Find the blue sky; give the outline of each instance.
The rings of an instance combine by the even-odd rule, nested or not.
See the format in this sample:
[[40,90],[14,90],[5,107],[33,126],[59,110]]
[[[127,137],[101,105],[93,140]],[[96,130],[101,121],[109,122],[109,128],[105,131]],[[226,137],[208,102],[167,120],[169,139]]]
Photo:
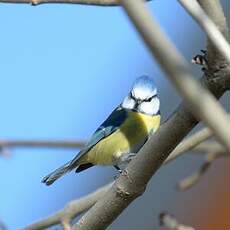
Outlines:
[[[42,5],[35,7],[27,5],[1,4],[0,11],[0,51],[0,73],[1,79],[0,102],[1,106],[0,133],[0,139],[87,139],[97,127],[121,101],[130,88],[135,78],[141,75],[147,74],[154,77],[160,92],[163,115],[164,119],[180,101],[176,93],[159,69],[128,19],[120,7],[97,7],[74,5]],[[10,150],[13,155],[9,158],[0,158],[1,179],[0,217],[7,225],[9,229],[16,229],[48,215],[64,206],[66,202],[83,195],[112,180],[115,172],[112,168],[95,168],[78,175],[71,174],[65,177],[49,188],[39,182],[43,176],[70,159],[76,154],[76,150],[57,150],[16,148]],[[202,36],[199,29],[176,2],[171,0],[156,0],[147,4],[171,39],[189,60],[198,50],[190,50],[189,46],[198,42],[198,47],[202,48]],[[189,32],[190,40],[186,39]],[[115,224],[110,229],[116,229]],[[139,223],[133,223],[137,227]]]

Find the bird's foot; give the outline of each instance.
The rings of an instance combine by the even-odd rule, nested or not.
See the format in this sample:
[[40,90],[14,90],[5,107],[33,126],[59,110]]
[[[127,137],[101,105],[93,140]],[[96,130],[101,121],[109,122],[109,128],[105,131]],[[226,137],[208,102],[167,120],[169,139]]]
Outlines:
[[121,162],[129,163],[136,155],[136,153],[127,153],[129,154],[125,154],[125,155],[121,157]]

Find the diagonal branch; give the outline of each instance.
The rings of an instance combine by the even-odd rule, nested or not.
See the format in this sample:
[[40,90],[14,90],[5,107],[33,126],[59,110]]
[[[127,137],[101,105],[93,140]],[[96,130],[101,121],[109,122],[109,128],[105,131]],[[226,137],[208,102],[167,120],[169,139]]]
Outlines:
[[[6,155],[7,156],[9,155],[8,150],[10,148],[21,148],[19,147],[26,148],[82,148],[86,142],[87,141],[67,140],[0,140],[0,154]],[[180,156],[191,150],[204,141],[213,136],[213,132],[208,128],[203,128],[194,134],[190,136],[181,142],[170,155],[166,160],[164,163],[168,163]]]
[[[105,229],[112,221],[116,219],[123,210],[137,197],[143,193],[148,182],[170,153],[186,134],[196,125],[197,121],[187,110],[187,104],[183,104],[176,112],[143,147],[137,156],[128,166],[123,172],[114,185],[105,196],[96,203],[81,219],[73,228],[78,230],[99,229]],[[161,65],[168,74],[172,77],[174,84],[178,87],[185,97],[190,103],[189,105],[197,115],[199,109],[199,116],[212,128],[228,149],[230,144],[229,140],[230,134],[224,133],[222,128],[228,126],[229,122],[227,116],[223,111],[219,105],[209,93],[196,84],[190,77],[191,75],[187,68],[183,59],[165,37],[146,9],[142,1],[124,0],[122,2],[130,17],[149,46],[151,50],[156,56]],[[217,125],[216,115],[221,117],[223,122],[220,126],[219,119]],[[221,89],[212,91],[221,96]],[[207,81],[207,87],[211,87]],[[215,116],[209,115],[213,112]],[[215,109],[210,111],[210,107]]]
[[174,150],[169,156],[164,163],[168,163],[185,153],[190,150],[191,150],[198,145],[209,138],[213,135],[213,132],[208,128],[204,128],[182,141]]
[[65,206],[64,208],[53,215],[46,218],[42,220],[23,228],[23,230],[38,230],[47,228],[57,224],[62,224],[67,230],[68,226],[70,230],[70,222],[77,216],[86,211],[94,205],[97,201],[99,199],[104,195],[107,190],[111,187],[112,183],[102,187],[94,192],[86,196],[76,200],[72,201]]
[[[228,41],[229,41],[229,30],[227,24],[220,1],[218,0],[197,0],[203,9],[215,24],[219,30]],[[210,38],[207,38],[207,44],[208,58],[210,62],[209,68],[212,70],[216,65],[220,65],[221,62],[225,62],[224,57],[223,59],[223,54],[218,51],[215,47],[214,43],[212,42],[211,42]]]
[[[148,142],[143,148],[137,158],[133,160],[122,174],[110,191],[90,210],[87,215],[83,217],[77,226],[77,229],[103,229],[111,223],[122,211],[133,200],[138,196],[143,193],[147,183],[152,176],[179,142],[197,123],[196,119],[193,116],[187,109],[187,103],[183,103],[173,115]],[[186,85],[193,86],[189,91],[185,84],[180,90],[185,94],[187,99],[191,96],[190,91],[194,93],[194,89],[199,89],[197,94],[207,92],[197,86],[189,77],[185,77],[186,81],[181,78],[182,74],[184,76],[189,75],[189,73],[184,65],[184,62],[175,50],[170,54],[171,50],[170,48],[168,51],[164,50],[156,50],[154,51],[162,66],[167,65],[167,57],[171,57],[173,54],[176,62],[178,58],[183,61],[175,63],[180,65],[174,65],[175,72],[179,71],[179,80],[175,78],[176,85],[180,87],[180,81],[190,83]],[[225,137],[219,128],[215,126],[216,122],[208,117],[210,114],[205,114],[207,107],[196,107],[195,99],[198,101],[200,97],[192,99],[190,102],[194,111],[198,108],[202,111],[201,118],[205,120],[209,124],[225,145],[227,147],[229,147],[227,133]],[[225,89],[217,89],[216,85],[206,81],[207,87],[214,92],[217,97],[221,96]],[[209,96],[204,98],[203,102],[210,102],[219,112],[220,120],[223,116],[223,112]],[[140,16],[140,9],[143,9],[142,14],[145,10],[139,1],[138,11],[133,11],[133,13],[137,13],[136,17],[131,11],[128,12],[135,18]],[[148,34],[156,36],[159,31],[157,25],[152,24],[151,27],[147,27],[146,34],[155,28],[157,33]],[[162,41],[157,37],[149,37],[158,45],[160,45]],[[143,14],[141,19],[145,19],[151,23],[151,17],[147,14]],[[132,6],[132,2],[137,3],[132,0],[126,0],[126,7]],[[166,71],[173,75],[171,66],[168,71],[166,67]],[[170,42],[165,44],[169,44],[168,49],[170,46]],[[218,62],[218,58],[214,61]],[[151,149],[153,145],[155,149]],[[164,37],[162,37],[164,42],[165,41]],[[227,119],[225,119],[227,124]]]
[[214,46],[216,51],[217,49],[222,56],[230,63],[230,47],[228,42],[211,19],[209,18],[205,12],[201,7],[197,1],[198,0],[189,0],[191,1],[185,0],[178,0],[184,7],[188,12],[198,23],[206,33],[213,46]]
[[[26,148],[82,148],[86,142],[85,141],[69,140],[0,140],[0,154],[4,155],[9,156],[8,149],[11,148],[21,148],[19,147]],[[168,163],[192,149],[204,141],[213,136],[213,132],[208,128],[203,128],[194,134],[190,136],[181,142],[170,155],[166,160],[164,163]]]
[[[109,184],[93,192],[88,195],[76,200],[72,201],[68,204],[61,210],[57,212],[52,215],[25,227],[23,230],[37,230],[47,228],[58,224],[62,224],[64,229],[65,228],[69,228],[71,220],[73,220],[78,216],[89,209],[92,206],[97,202],[97,200],[104,196],[104,195],[112,185],[112,183]],[[221,153],[226,154],[226,153],[225,149],[219,144],[210,142],[212,143],[204,143],[200,144],[193,149],[193,151],[198,151],[202,153],[207,152],[212,150],[212,151]],[[185,139],[179,146],[183,146],[184,142],[186,147],[187,145],[187,139],[189,140],[189,138]],[[171,161],[167,161],[164,162],[165,164],[170,162],[174,159],[169,160]],[[183,151],[187,151],[185,147]]]
[[199,182],[202,177],[208,170],[210,168],[213,161],[215,159],[219,156],[216,153],[215,157],[210,158],[210,160],[206,160],[201,166],[198,170],[191,175],[185,178],[177,183],[177,189],[183,191],[190,189],[192,187]]
[[192,111],[196,116],[198,118],[203,120],[214,132],[216,136],[223,145],[230,150],[230,129],[226,128],[226,125],[230,127],[230,123],[227,115],[224,110],[214,97],[207,90],[202,87],[195,81],[184,60],[171,43],[170,43],[154,20],[142,1],[138,0],[134,1],[128,0],[123,0],[124,7],[126,10],[130,18],[145,41],[153,55],[156,57],[163,70],[167,73],[171,81],[188,103]]
[[204,174],[209,170],[213,162],[217,159],[224,156],[229,158],[230,154],[228,151],[227,151],[220,145],[216,143],[203,143],[202,145],[201,143],[200,149],[198,148],[199,151],[205,151],[206,153],[206,158],[204,162],[198,170],[194,173],[181,181],[177,184],[177,187],[178,189],[183,191],[188,189],[192,187],[198,183],[201,179]]

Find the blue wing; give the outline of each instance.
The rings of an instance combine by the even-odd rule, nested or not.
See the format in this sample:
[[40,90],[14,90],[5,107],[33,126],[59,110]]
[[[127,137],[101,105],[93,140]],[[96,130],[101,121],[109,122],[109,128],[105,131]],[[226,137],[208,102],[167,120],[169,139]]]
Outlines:
[[119,107],[115,109],[110,115],[101,125],[95,132],[92,136],[88,143],[86,145],[72,161],[71,165],[72,164],[75,164],[77,160],[85,154],[94,146],[100,141],[106,137],[110,135],[117,130],[127,117],[127,111],[123,109],[120,107]]
[[95,145],[104,138],[108,136],[118,129],[122,123],[123,123],[127,116],[127,112],[121,108],[119,106],[118,108],[114,110],[110,116],[107,119],[95,132],[90,140],[87,144],[79,153],[75,158],[61,167],[57,169],[53,172],[43,178],[42,182],[47,184],[45,185],[50,185],[55,181],[66,173],[74,169],[78,166],[76,172],[79,172],[83,170],[92,166],[92,164],[78,165],[78,160],[85,154]]

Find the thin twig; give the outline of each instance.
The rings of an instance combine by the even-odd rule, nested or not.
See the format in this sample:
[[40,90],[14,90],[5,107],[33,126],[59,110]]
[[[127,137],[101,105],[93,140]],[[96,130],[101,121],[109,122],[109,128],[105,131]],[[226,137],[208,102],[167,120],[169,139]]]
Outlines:
[[88,5],[105,6],[116,6],[119,4],[119,0],[0,0],[1,3],[17,3],[30,4],[34,6],[47,3],[52,4],[52,3],[65,4],[77,4]]
[[164,213],[166,212],[162,213],[159,216],[160,225],[168,229],[169,230],[195,230],[194,228],[190,226],[184,225],[178,222],[178,220],[172,215],[168,213]]
[[[210,129],[212,129],[215,135],[224,146],[230,150],[230,123],[227,115],[224,110],[214,97],[205,89],[198,84],[194,79],[184,59],[177,51],[173,45],[167,39],[147,9],[144,3],[140,0],[133,1],[131,0],[123,0],[122,2],[130,18],[145,41],[153,55],[156,57],[163,70],[167,73],[170,80],[186,100],[189,105],[191,110],[197,118],[203,120]],[[226,128],[227,125],[229,128]]]
[[[10,156],[8,149],[11,148],[21,148],[19,147],[28,148],[82,148],[86,142],[85,141],[81,141],[59,140],[51,141],[53,140],[0,140],[0,154],[2,154],[7,157]],[[208,128],[204,128],[199,131],[182,141],[169,156],[164,163],[168,163],[173,160],[185,153],[209,138],[213,136],[213,132]]]
[[[62,224],[63,228],[68,228],[70,224],[71,219],[72,220],[81,214],[81,213],[86,211],[94,204],[93,202],[94,200],[96,204],[97,199],[98,199],[104,195],[106,191],[110,188],[112,184],[109,184],[101,188],[85,197],[72,201],[68,204],[67,204],[65,208],[60,211],[57,212],[53,215],[39,221],[24,228],[24,230],[36,230],[40,229],[45,228],[59,224]],[[186,153],[186,146],[190,146],[186,143],[190,141],[186,139],[179,146],[184,144],[186,145],[182,148]],[[203,151],[206,146],[206,144],[203,148],[202,145],[198,145],[197,148],[199,151]],[[180,156],[182,153],[176,155],[176,158],[169,159],[169,160],[165,162],[165,164],[170,162]],[[34,148],[37,145],[33,145]],[[193,138],[191,138],[192,142]],[[75,210],[75,206],[77,207]],[[29,145],[30,146],[25,146],[27,147],[31,146]],[[196,135],[195,133],[194,136]]]
[[[46,218],[24,228],[24,230],[36,230],[40,229],[45,228],[59,224],[62,224],[63,228],[68,229],[70,226],[70,222],[82,213],[88,210],[99,198],[104,196],[105,192],[113,185],[109,184],[101,188],[94,192],[86,196],[71,202],[67,204],[65,208]],[[213,151],[221,153],[226,153],[225,149],[219,144],[215,142],[207,142],[197,145],[199,146],[195,146],[192,150],[197,152],[198,151],[202,153],[206,152]],[[184,142],[186,147],[187,145],[188,147],[187,142],[188,140],[184,140],[180,145]],[[170,159],[170,161],[166,161],[165,164],[166,164],[177,158],[173,158],[175,159]],[[186,148],[184,148],[184,151],[186,151]],[[181,155],[177,155],[178,158]],[[193,139],[192,137],[191,140]]]
[[197,1],[198,0],[178,0],[184,7],[188,12],[198,23],[206,33],[208,37],[215,47],[225,58],[230,64],[230,47],[228,42],[219,30],[213,21],[209,18],[205,12],[201,7]]
[[[86,142],[85,141],[81,141],[59,140],[51,141],[53,140],[0,140],[0,153],[4,156],[9,157],[10,155],[9,148],[21,148],[19,147],[28,148],[82,148]],[[198,145],[209,138],[213,136],[213,132],[208,128],[204,128],[182,141],[169,156],[166,160],[165,164],[170,162],[180,156],[191,150]]]
[[[109,189],[112,184],[104,186],[106,187],[101,188],[85,197],[72,201],[68,204],[66,206],[63,210],[59,211],[53,215],[37,222],[23,229],[26,230],[35,230],[43,228],[47,228],[54,225],[58,224],[62,224],[64,229],[69,229],[71,220],[75,218],[83,212],[90,208],[93,200],[96,202],[98,198],[102,197],[108,188]],[[204,128],[181,142],[181,144],[174,150],[170,156],[175,156],[170,158],[165,161],[165,165],[173,160],[174,160],[181,155],[186,152],[193,149],[195,147],[195,151],[207,152],[211,150],[218,151],[224,151],[224,148],[220,144],[216,143],[207,143],[197,144],[203,141],[208,137],[207,134],[209,134],[209,129]],[[71,147],[75,146],[78,147],[78,142],[63,141],[60,143],[57,141],[53,142],[47,141],[22,141],[16,140],[18,141],[0,141],[0,143],[7,143],[6,146],[11,147],[11,146],[16,147],[44,147],[44,143],[53,143],[48,147]],[[75,205],[78,209],[73,208]]]
[[191,150],[198,145],[209,138],[213,135],[213,132],[208,128],[204,128],[202,129],[184,140],[179,144],[169,156],[166,160],[165,163],[168,163],[173,160],[190,150]]
[[[109,221],[100,216],[101,212],[94,216],[106,226],[121,212],[120,208],[123,210],[133,199],[142,193],[145,186],[147,182],[153,174],[163,162],[163,160],[167,157],[169,153],[181,139],[190,130],[195,126],[196,122],[193,116],[188,113],[184,106],[181,106],[174,115],[161,129],[153,138],[151,138],[147,145],[144,146],[142,151],[143,155],[139,157],[131,163],[129,167],[124,172],[121,177],[117,182],[114,190],[112,190],[109,198],[117,197],[117,199],[107,199],[108,202],[107,207],[112,207],[111,205],[114,201],[119,207],[117,212],[110,213],[112,216]],[[137,173],[143,172],[139,170],[144,168],[140,166],[144,166],[147,168],[142,171],[145,172],[138,177]],[[176,121],[180,120],[181,122],[177,128]],[[86,221],[83,218],[80,223],[82,225]],[[138,166],[135,170],[137,171],[135,175],[134,169],[135,168],[131,166]],[[169,133],[171,127],[173,127],[173,133]],[[181,114],[186,115],[184,119],[181,118]],[[99,207],[102,203],[98,202],[96,206]],[[93,225],[96,227],[93,229],[99,229],[98,225]],[[157,153],[152,156],[147,153],[152,153]],[[153,169],[147,166],[147,161]],[[151,151],[152,146],[154,146],[155,150]],[[126,178],[127,181],[122,181],[122,178]],[[136,164],[137,161],[141,161],[139,165]],[[123,206],[121,208],[121,202],[123,202]],[[107,210],[105,206],[103,210]],[[131,183],[135,184],[132,187]],[[137,178],[137,181],[133,180]]]
[[85,142],[86,141],[68,140],[0,140],[0,148],[4,148],[21,147],[25,148],[29,147],[29,148],[33,147],[40,148],[80,148],[84,146]]
[[55,213],[55,214],[35,223],[23,228],[23,230],[38,230],[47,228],[54,225],[61,224],[67,230],[69,230],[70,225],[70,221],[74,219],[77,216],[86,211],[96,203],[99,198],[103,197],[106,192],[112,185],[112,183],[102,187],[86,196],[76,200],[72,201],[66,205],[63,209]]
[[[7,157],[10,156],[8,148],[21,148],[19,147],[26,148],[82,148],[86,142],[85,141],[81,141],[59,140],[53,140],[55,141],[49,140],[0,140],[0,154],[2,154]],[[170,155],[164,163],[168,163],[173,160],[190,150],[192,149],[204,141],[213,136],[213,132],[208,128],[204,128],[182,141],[175,149]]]
[[[225,151],[223,148],[213,148],[213,144],[212,146],[210,142],[210,148],[207,148],[208,153],[206,155],[206,160],[196,172],[184,179],[177,184],[177,187],[178,189],[183,191],[188,189],[192,187],[198,183],[211,166],[215,159],[225,156],[229,157],[230,155],[230,153]],[[208,143],[207,146],[205,147],[208,147]]]
[[[220,73],[216,76],[212,76],[213,80],[214,80],[218,79],[219,85],[219,87],[224,87],[228,89],[230,89],[230,84],[229,80],[226,80],[229,78],[224,77],[222,78],[223,82],[220,81],[221,75],[225,72],[226,72],[225,68],[229,68],[229,65],[225,65],[227,64],[225,58],[224,60],[223,54],[218,51],[215,47],[216,46],[212,43],[208,37],[207,39],[207,58],[208,72],[206,75],[208,79],[209,77],[210,71],[213,73],[218,72]],[[219,30],[228,41],[229,41],[229,30],[228,28],[226,19],[221,5],[220,0],[197,0],[203,9],[209,17],[215,24]]]
[[[86,5],[103,6],[119,6],[120,4],[120,0],[0,0],[0,3],[17,3],[26,4],[30,4],[34,6],[42,4],[47,4],[45,3],[52,4],[77,4]],[[150,0],[145,0],[148,1],[152,1]]]

